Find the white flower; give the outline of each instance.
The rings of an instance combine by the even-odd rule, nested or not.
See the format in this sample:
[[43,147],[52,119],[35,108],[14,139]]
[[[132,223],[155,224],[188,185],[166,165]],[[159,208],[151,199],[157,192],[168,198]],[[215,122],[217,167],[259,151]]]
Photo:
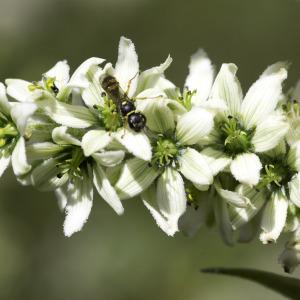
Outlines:
[[122,37],[120,41],[118,60],[114,69],[111,64],[107,64],[103,69],[95,65],[90,67],[86,74],[86,78],[90,85],[82,91],[82,96],[85,104],[98,114],[101,119],[103,128],[89,131],[83,138],[82,146],[87,156],[103,148],[114,139],[120,144],[127,149],[128,152],[141,159],[148,161],[151,159],[151,148],[148,137],[142,132],[135,132],[124,125],[121,116],[116,117],[118,108],[114,100],[110,99],[110,95],[106,95],[105,90],[100,83],[108,76],[113,76],[117,81],[121,90],[125,94],[133,101],[137,99],[146,97],[145,90],[147,91],[147,99],[152,95],[157,95],[157,91],[153,89],[156,82],[163,73],[166,68],[170,65],[171,61],[170,57],[161,65],[145,71],[139,74],[139,65],[137,56],[134,45],[129,39]]
[[26,134],[27,121],[33,114],[37,108],[35,104],[31,103],[16,103],[8,102],[5,87],[1,82],[0,85],[0,177],[11,162],[15,175],[19,176],[28,172],[31,168],[26,159],[25,142],[24,137]]
[[[200,139],[211,131],[213,124],[213,115],[209,112],[201,108],[195,108],[184,114],[175,122],[173,113],[166,103],[163,109],[156,109],[156,120],[161,124],[157,124],[157,132],[152,134],[151,137],[153,148],[153,153],[151,164],[138,159],[134,159],[130,160],[125,163],[115,187],[119,194],[121,199],[125,199],[133,197],[141,193],[142,200],[155,219],[160,228],[169,235],[173,235],[178,229],[178,219],[185,212],[187,199],[186,192],[188,182],[201,190],[206,189],[213,181],[213,174],[205,158],[196,150],[192,148]],[[161,101],[153,101],[152,105],[161,108]]]
[[262,165],[258,155],[274,148],[281,141],[288,130],[288,125],[283,115],[275,111],[278,101],[281,95],[281,85],[287,74],[286,70],[279,62],[277,64],[270,66],[250,88],[243,100],[240,85],[235,75],[237,70],[236,66],[232,64],[223,64],[220,71],[215,80],[208,103],[212,99],[222,99],[226,104],[227,109],[219,111],[215,119],[215,127],[209,137],[199,142],[201,146],[210,146],[203,151],[207,152],[210,147],[220,159],[231,159],[230,170],[235,179],[242,183],[254,186],[259,182]]
[[80,141],[65,125],[54,129],[52,133],[53,142],[35,143],[28,146],[28,155],[31,161],[36,161],[34,169],[27,175],[24,181],[42,190],[54,190],[59,201],[59,206],[66,211],[66,216],[64,224],[64,232],[66,236],[70,236],[74,233],[81,230],[89,215],[92,206],[93,198],[93,184],[101,197],[115,210],[117,214],[122,214],[124,210],[119,198],[116,192],[110,183],[105,173],[105,168],[114,166],[120,163],[124,157],[124,152],[120,150],[112,151],[105,151],[97,152],[92,155],[92,159],[87,159],[82,150]]

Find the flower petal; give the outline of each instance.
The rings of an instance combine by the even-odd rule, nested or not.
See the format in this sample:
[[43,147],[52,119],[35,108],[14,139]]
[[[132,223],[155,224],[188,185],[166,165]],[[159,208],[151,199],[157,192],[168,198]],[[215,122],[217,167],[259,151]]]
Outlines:
[[277,145],[283,138],[287,132],[289,128],[288,124],[283,116],[279,114],[272,114],[265,119],[257,125],[254,135],[252,139],[252,142],[255,148],[255,152],[264,152],[272,149],[277,146]]
[[63,186],[63,187],[56,189],[54,192],[58,202],[59,209],[63,212],[67,204],[68,197],[67,196],[67,191],[66,186]]
[[247,198],[251,201],[251,204],[244,208],[236,207],[232,206],[231,209],[231,220],[232,226],[234,230],[238,229],[245,224],[251,221],[254,216],[260,211],[264,204],[266,199],[264,193],[260,191],[256,191],[256,190],[246,185],[239,185],[237,189],[237,192]]
[[2,155],[0,158],[0,177],[2,176],[4,172],[8,167],[10,163],[11,159],[11,156],[10,155],[6,156],[8,155]]
[[176,135],[182,144],[192,145],[198,142],[200,139],[209,134],[213,127],[213,114],[201,108],[193,108],[192,110],[182,115],[178,121],[176,129]]
[[5,115],[9,115],[11,110],[11,105],[8,100],[7,97],[6,93],[6,89],[3,83],[0,82],[0,111],[4,113]]
[[29,172],[31,168],[31,166],[27,163],[25,145],[25,141],[23,137],[20,137],[12,153],[12,165],[14,173],[17,176],[23,175]]
[[91,126],[97,123],[95,116],[90,112],[90,110],[85,107],[76,105],[72,105],[64,103],[51,99],[43,100],[37,102],[39,107],[43,109],[46,114],[52,119],[59,124],[67,126],[73,128],[86,128]]
[[89,156],[94,153],[105,148],[112,140],[112,137],[110,133],[104,130],[98,129],[100,130],[91,130],[89,131],[83,136],[82,141],[82,146],[85,156]]
[[28,89],[31,84],[30,82],[19,79],[6,79],[5,82],[7,86],[7,91],[8,95],[20,102],[28,102],[33,101],[34,97],[33,98],[33,94],[40,95],[40,91],[36,90],[32,92]]
[[52,137],[53,141],[57,144],[64,145],[72,145],[81,146],[81,142],[76,138],[69,133],[66,131],[68,131],[68,127],[64,126],[61,126],[54,128],[52,132]]
[[223,99],[227,105],[229,114],[235,116],[240,112],[240,108],[243,95],[242,94],[242,90],[239,82],[236,76],[236,73],[238,69],[236,65],[232,64],[223,64],[215,80],[210,97],[216,99]]
[[26,130],[27,124],[28,119],[32,116],[37,109],[38,108],[36,104],[34,103],[15,103],[12,107],[11,112],[11,116],[19,131],[21,135],[24,135]]
[[227,156],[221,151],[216,150],[210,147],[208,147],[199,153],[204,157],[204,158],[208,164],[211,169],[214,176],[218,174],[219,172],[223,170],[230,164],[232,160],[231,158]]
[[272,194],[271,198],[266,204],[262,218],[262,222],[261,227],[263,231],[260,235],[260,239],[264,245],[272,242],[276,242],[284,227],[286,220],[287,216],[288,202],[285,196],[282,192],[277,192]]
[[300,172],[300,141],[299,141],[294,144],[293,144],[288,153],[288,158],[287,156],[288,163],[291,168]]
[[263,120],[275,109],[280,98],[282,91],[282,83],[287,77],[287,73],[286,69],[280,66],[277,68],[272,68],[270,67],[270,71],[260,77],[250,88],[245,97],[241,107],[241,113],[244,120],[244,124],[247,128],[251,128]]
[[236,157],[232,162],[230,166],[230,169],[232,174],[239,182],[247,184],[251,186],[255,185],[259,182],[260,176],[260,170],[262,169],[262,165],[257,155],[250,153],[245,153],[237,156]]
[[121,200],[131,198],[139,194],[148,188],[160,173],[156,170],[148,165],[148,163],[144,161],[137,158],[134,158],[129,160],[125,163],[121,172],[120,177],[115,186]]
[[127,129],[121,129],[113,135],[116,140],[121,144],[131,153],[138,158],[139,158],[146,161],[150,161],[152,156],[151,147],[150,142],[147,136],[143,133],[137,133]]
[[93,169],[93,181],[96,188],[99,194],[115,211],[118,215],[119,215],[123,214],[124,210],[123,206],[115,190],[110,183],[105,173],[101,167],[99,163],[95,163]]
[[64,146],[55,144],[50,142],[42,142],[40,143],[35,143],[31,144],[26,147],[27,158],[31,161],[36,160],[44,160],[54,156],[55,155],[63,151],[65,148]]
[[215,197],[214,202],[214,214],[217,226],[221,235],[222,239],[224,243],[230,246],[234,245],[233,229],[232,228],[230,220],[229,213],[226,200],[225,202],[221,197]]
[[124,160],[125,152],[121,150],[117,150],[115,151],[107,151],[99,153],[95,153],[91,155],[98,164],[108,167],[112,167],[117,165],[122,162],[123,158]]
[[[173,169],[168,167],[164,172],[159,178],[157,184],[157,190],[156,194],[157,202],[157,206],[162,217],[167,221],[168,227],[166,233],[169,235],[174,235],[175,232],[178,231],[178,220],[181,215],[185,212],[186,208],[186,197],[183,180],[179,173]],[[159,219],[157,222],[159,223]]]
[[289,189],[290,199],[296,206],[300,208],[300,173],[297,173],[288,184]]
[[49,71],[48,70],[45,74],[46,77],[55,78],[55,84],[59,90],[67,84],[69,80],[69,76],[70,68],[66,60],[65,60],[57,62]]
[[[121,37],[119,45],[119,50],[118,59],[115,68],[115,76],[124,92],[126,92],[129,97],[132,97],[136,90],[137,86],[139,68],[138,57],[134,45],[131,40],[124,37]],[[130,88],[129,85],[130,83]],[[129,86],[129,90],[128,89]]]
[[203,185],[208,185],[212,184],[213,180],[213,175],[209,165],[203,156],[197,151],[191,148],[187,148],[178,161],[180,166],[179,171],[189,180],[196,184]]
[[65,236],[69,237],[76,232],[80,231],[87,220],[89,216],[92,207],[93,199],[93,190],[92,179],[87,175],[89,174],[84,174],[82,179],[77,178],[68,183],[67,192],[68,199],[66,207],[65,206],[66,215],[64,223],[64,232]]
[[157,100],[151,99],[147,99],[145,100],[141,100],[137,106],[137,109],[143,113],[146,117],[147,121],[147,127],[156,132],[164,133],[175,128],[175,123],[174,116],[172,110],[168,107],[169,101],[165,101],[162,99]]
[[186,79],[185,83],[185,87],[186,87],[191,91],[196,91],[196,95],[193,97],[192,101],[194,105],[198,105],[204,102],[208,97],[210,93],[214,78],[214,68],[211,62],[206,53],[203,49],[199,49],[197,52],[192,55],[189,66],[189,74]]
[[164,71],[169,67],[172,62],[172,57],[168,56],[165,62],[160,65],[144,71],[139,75],[137,88],[136,93],[137,94],[138,94],[145,90],[150,88],[157,87],[157,83],[161,76],[163,76]]

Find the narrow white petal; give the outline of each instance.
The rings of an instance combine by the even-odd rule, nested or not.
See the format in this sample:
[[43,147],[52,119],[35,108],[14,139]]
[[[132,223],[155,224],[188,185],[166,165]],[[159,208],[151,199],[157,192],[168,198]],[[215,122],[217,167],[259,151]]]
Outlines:
[[194,105],[198,105],[204,102],[208,97],[210,93],[214,78],[214,68],[211,62],[206,53],[203,49],[199,49],[196,53],[192,55],[189,66],[189,74],[186,79],[185,86],[191,91],[196,91],[196,95],[193,97],[192,101]]
[[45,73],[45,76],[48,78],[55,78],[55,85],[60,89],[65,86],[68,82],[69,80],[69,76],[70,68],[66,60],[64,60],[56,63],[50,70]]
[[8,100],[7,97],[6,93],[6,89],[3,83],[0,82],[0,111],[7,115],[9,115],[11,110],[11,105]]
[[72,145],[81,146],[81,142],[76,138],[69,133],[66,131],[68,131],[68,127],[64,126],[60,126],[53,129],[52,133],[52,137],[53,141],[57,144],[66,145]]
[[144,71],[140,74],[138,80],[138,84],[136,92],[136,94],[138,94],[145,90],[150,88],[157,87],[157,83],[159,79],[163,76],[165,70],[169,67],[172,62],[172,57],[168,56],[165,62],[160,65]]
[[290,199],[294,204],[300,208],[300,173],[297,173],[288,184],[289,188]]
[[143,202],[146,207],[150,212],[156,223],[167,235],[172,236],[178,231],[178,227],[177,222],[164,217],[161,213],[158,206],[156,196],[156,190],[154,185],[153,185],[141,194],[141,198]]
[[221,198],[227,201],[227,203],[228,203],[235,207],[245,208],[250,204],[250,200],[248,198],[241,194],[235,191],[232,191],[225,189],[222,188],[218,180],[216,180],[214,184],[215,187],[217,192]]
[[128,151],[128,152],[141,159],[146,161],[150,161],[152,156],[152,154],[150,142],[147,136],[143,133],[137,133],[127,129],[121,129],[113,135],[116,140],[125,147]]
[[254,135],[252,139],[252,142],[255,148],[255,152],[264,152],[273,149],[283,138],[287,132],[289,128],[288,124],[283,116],[279,114],[272,114],[264,119],[264,120],[257,125]]
[[[7,86],[7,91],[8,95],[17,100],[17,101],[24,102],[32,101],[32,95],[36,92],[32,92],[29,90],[29,86],[33,83],[19,79],[6,79],[5,82]],[[36,90],[37,94],[40,92]]]
[[112,167],[117,165],[122,162],[123,158],[124,160],[125,152],[121,150],[117,150],[115,151],[107,151],[99,153],[96,153],[92,154],[92,156],[97,163],[106,167]]
[[17,176],[23,175],[29,172],[31,168],[27,161],[25,149],[25,141],[23,137],[20,137],[12,153],[12,165],[14,173]]
[[293,169],[298,171],[299,173],[300,171],[300,141],[299,141],[295,143],[294,143],[290,149],[290,150],[288,153],[288,158],[287,156],[289,166]]
[[216,222],[223,241],[228,245],[231,246],[234,244],[233,230],[231,225],[227,203],[226,201],[219,197],[215,197],[214,202],[214,213]]
[[56,189],[54,192],[58,202],[59,209],[63,212],[67,204],[68,199],[67,194],[67,190],[66,186],[63,186],[63,187]]
[[156,178],[159,174],[159,172],[153,168],[148,165],[148,163],[144,161],[137,158],[134,158],[129,160],[125,163],[121,172],[120,177],[115,186],[116,189],[119,195],[120,199],[126,199],[131,198],[139,194],[148,188]]
[[39,107],[43,109],[45,113],[57,123],[63,125],[73,128],[86,128],[91,126],[97,123],[95,116],[90,112],[90,110],[85,107],[76,105],[72,105],[64,103],[51,99],[42,100],[37,103]]
[[282,82],[286,79],[287,75],[286,68],[271,68],[272,72],[265,74],[258,79],[250,88],[245,97],[241,107],[241,113],[244,119],[245,127],[250,128],[257,124],[261,121],[272,112],[273,112],[276,107],[281,95],[282,91]]
[[166,168],[163,174],[159,178],[157,184],[157,190],[156,194],[158,209],[161,214],[168,222],[171,227],[174,234],[178,229],[178,220],[181,215],[185,212],[186,208],[186,196],[184,187],[184,183],[182,178],[178,172],[171,168]]
[[211,169],[208,163],[202,155],[197,151],[191,148],[187,148],[179,159],[179,163],[180,167],[179,170],[184,176],[186,178],[196,184],[203,185],[208,185],[212,184],[213,180],[213,174]]
[[6,156],[2,155],[0,158],[0,177],[2,176],[4,172],[8,167],[10,163],[11,159],[11,156],[10,155]]
[[262,218],[262,225],[261,223],[262,232],[260,235],[260,239],[263,244],[271,243],[276,241],[280,235],[284,227],[286,220],[287,216],[288,202],[285,196],[282,192],[273,193],[271,198],[266,204]]
[[250,153],[246,153],[242,154],[239,154],[232,162],[230,166],[230,169],[232,174],[239,182],[247,184],[251,186],[258,184],[260,177],[260,170],[262,169],[262,165],[257,155]]
[[145,100],[141,100],[137,106],[137,109],[143,113],[146,117],[147,121],[147,127],[153,131],[161,133],[164,133],[175,128],[175,124],[174,115],[172,111],[168,106],[169,102],[162,99],[157,100],[151,99],[147,99]]
[[239,82],[236,76],[237,69],[238,69],[236,65],[232,64],[223,64],[215,80],[213,87],[212,86],[211,98],[218,99],[223,99],[227,106],[229,114],[235,116],[239,113],[242,99],[242,90]]
[[207,147],[202,151],[200,152],[208,164],[211,169],[214,176],[218,174],[219,172],[223,170],[231,163],[232,159],[224,154],[222,151],[219,151],[209,147]]
[[[139,67],[138,58],[133,42],[125,37],[121,37],[119,45],[119,50],[118,59],[115,68],[115,75],[122,89],[127,93],[129,97],[132,97],[136,90],[137,86]],[[129,81],[130,85],[129,92],[128,89]]]
[[80,88],[88,87],[89,85],[89,78],[87,74],[91,68],[98,68],[96,67],[105,61],[105,60],[101,58],[96,57],[92,57],[83,62],[75,71],[71,77],[68,85],[76,87],[82,87]]
[[286,139],[289,145],[291,146],[298,141],[300,141],[300,118],[298,118],[290,120],[290,126],[289,130],[286,135]]
[[12,107],[11,112],[11,116],[19,131],[21,135],[24,135],[26,130],[27,124],[28,119],[32,116],[37,109],[38,108],[36,104],[34,103],[15,103]]
[[101,167],[99,163],[95,163],[93,169],[93,181],[96,188],[99,194],[115,211],[118,215],[119,215],[123,214],[124,210],[123,206],[115,190],[112,186],[107,177],[105,173]]
[[64,223],[64,232],[65,236],[69,237],[76,232],[80,231],[87,220],[89,216],[92,207],[93,199],[93,190],[92,179],[86,174],[83,179],[75,179],[73,183],[69,183],[67,191],[68,197],[66,208],[65,206],[66,215]]
[[82,141],[82,146],[85,156],[89,156],[94,153],[105,148],[112,140],[112,137],[110,133],[104,130],[98,129],[100,130],[91,130],[89,131],[83,136]]
[[177,124],[176,131],[176,135],[180,142],[184,144],[191,145],[197,143],[200,139],[209,134],[213,127],[213,114],[201,108],[193,108],[192,110],[180,117]]
[[55,144],[50,142],[42,142],[40,143],[35,143],[31,144],[26,147],[26,151],[29,161],[38,160],[44,160],[54,156],[55,155],[63,151],[65,148],[64,146]]
[[296,267],[299,266],[300,262],[300,245],[299,240],[296,245],[298,246],[287,246],[284,250],[279,257],[279,262],[282,266],[283,267],[285,272],[289,273],[293,273]]
[[239,185],[238,189],[237,187],[237,192],[247,198],[251,201],[251,205],[249,205],[245,208],[241,208],[232,206],[231,209],[231,221],[233,229],[238,229],[242,226],[247,223],[260,211],[264,204],[266,199],[264,193],[260,191],[259,192],[252,188],[246,185]]

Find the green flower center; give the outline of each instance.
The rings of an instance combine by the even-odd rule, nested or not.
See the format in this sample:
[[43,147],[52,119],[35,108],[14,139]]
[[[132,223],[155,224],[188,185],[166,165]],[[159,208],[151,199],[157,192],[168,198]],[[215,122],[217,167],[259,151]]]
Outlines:
[[60,179],[63,175],[68,174],[72,180],[73,177],[82,178],[81,173],[81,167],[84,162],[86,162],[87,158],[85,157],[83,152],[81,148],[77,146],[73,146],[72,148],[68,148],[66,153],[62,157],[62,161],[56,164],[56,166],[59,170],[59,174],[57,175]]
[[20,136],[19,135],[19,133],[16,127],[13,122],[7,119],[6,116],[5,116],[1,114],[0,117],[0,147],[1,149],[13,147],[16,141],[16,137]]
[[49,77],[43,76],[42,81],[43,81],[43,85],[38,82],[31,82],[33,83],[28,86],[29,91],[34,92],[32,91],[39,90],[45,90],[49,92],[55,96],[58,94],[59,90],[55,84],[56,77]]
[[225,152],[232,156],[249,151],[253,148],[251,141],[255,130],[255,128],[248,130],[243,127],[240,123],[237,118],[229,116],[226,121],[221,123],[219,126],[221,134],[221,139],[223,148]]
[[113,100],[109,99],[107,95],[105,95],[104,98],[104,105],[102,106],[98,105],[94,105],[94,108],[99,111],[99,117],[101,125],[101,126],[105,127],[105,129],[111,132],[116,132],[119,128],[123,126],[122,118],[118,112],[117,107]]
[[184,89],[182,94],[182,96],[178,90],[179,95],[176,100],[188,110],[186,111],[190,111],[192,108],[192,97],[195,95],[196,91],[191,91],[187,89]]
[[267,187],[272,190],[275,190],[283,186],[287,185],[295,173],[294,171],[290,170],[290,169],[284,158],[279,160],[265,164],[264,168],[262,171],[261,175],[261,179],[257,187],[260,188]]
[[162,167],[176,164],[177,162],[177,157],[179,156],[180,152],[180,147],[178,143],[171,139],[166,137],[160,136],[156,142],[153,146],[153,154],[152,163],[158,167]]

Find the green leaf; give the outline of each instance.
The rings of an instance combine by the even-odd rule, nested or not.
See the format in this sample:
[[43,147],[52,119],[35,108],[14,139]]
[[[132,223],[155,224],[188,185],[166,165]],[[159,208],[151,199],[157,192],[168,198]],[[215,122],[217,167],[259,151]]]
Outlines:
[[205,268],[200,271],[204,273],[219,274],[234,276],[250,280],[260,284],[273,290],[291,299],[300,299],[300,280],[263,271],[251,269],[237,268]]

